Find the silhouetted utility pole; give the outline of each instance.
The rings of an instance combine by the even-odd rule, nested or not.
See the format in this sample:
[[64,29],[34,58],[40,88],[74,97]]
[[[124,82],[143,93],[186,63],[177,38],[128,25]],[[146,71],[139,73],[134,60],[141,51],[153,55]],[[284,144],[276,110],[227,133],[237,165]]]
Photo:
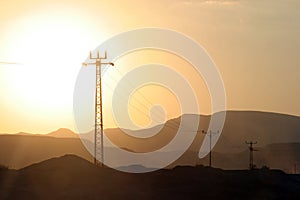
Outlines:
[[297,163],[295,163],[294,166],[294,173],[297,174]]
[[208,134],[209,136],[210,141],[209,150],[209,167],[212,167],[212,154],[211,150],[212,152],[212,147],[211,143],[212,139],[212,134],[218,134],[219,132],[220,131],[214,132],[211,131],[211,130],[207,132],[208,131],[202,130],[203,135],[204,134]]
[[[103,166],[104,160],[104,153],[103,134],[103,122],[102,101],[102,88],[101,69],[101,65],[105,65],[108,64],[112,66],[114,66],[115,65],[111,62],[105,63],[107,62],[102,62],[101,63],[102,59],[107,59],[107,54],[105,51],[105,56],[100,58],[100,54],[98,50],[96,58],[95,56],[94,58],[91,51],[90,54],[89,59],[91,60],[95,60],[95,62],[91,63],[83,63],[84,66],[91,65],[96,65],[96,83],[95,104],[95,120],[94,141],[94,163],[97,165]],[[101,161],[100,163],[100,159],[101,157]]]
[[257,151],[257,150],[253,148],[253,145],[258,143],[256,142],[251,142],[253,141],[247,142],[248,141],[244,142],[249,145],[249,150],[250,154],[249,158],[250,156],[249,161],[249,169],[251,170],[255,168],[254,165],[254,161],[253,163],[254,158],[253,155],[253,151]]

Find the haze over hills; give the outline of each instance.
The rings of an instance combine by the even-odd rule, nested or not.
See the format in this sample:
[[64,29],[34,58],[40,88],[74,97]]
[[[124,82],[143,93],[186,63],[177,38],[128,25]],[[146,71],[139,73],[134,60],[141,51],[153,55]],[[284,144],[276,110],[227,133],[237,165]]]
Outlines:
[[277,170],[267,170],[267,169],[248,171],[228,171],[200,166],[194,167],[177,167],[173,169],[164,169],[149,173],[139,174],[124,173],[108,168],[104,168],[98,167],[79,157],[72,155],[66,155],[58,158],[53,158],[27,167],[19,170],[0,170],[0,199],[98,199],[205,199],[298,199],[300,195],[300,179],[299,175],[289,175]]
[[7,166],[10,168],[17,169],[27,166],[33,163],[39,162],[54,157],[61,156],[67,154],[74,154],[84,158],[88,160],[92,161],[92,157],[84,147],[81,142],[78,138],[57,138],[48,136],[32,135],[34,136],[14,135],[0,135],[0,164]]
[[[34,136],[47,136],[61,138],[77,138],[79,137],[77,133],[74,132],[69,129],[65,128],[59,128],[59,129],[46,134],[30,133],[25,132],[21,132],[14,134],[11,135],[17,135]],[[4,135],[4,133],[1,134]]]
[[[225,124],[222,133],[214,150],[220,152],[227,153],[236,152],[240,152],[246,149],[245,140],[251,140],[258,141],[258,146],[262,146],[274,143],[289,143],[300,142],[300,117],[274,113],[259,112],[251,111],[227,111]],[[178,127],[180,122],[180,118],[176,118],[168,121],[165,123],[170,125],[163,128],[159,134],[147,139],[137,139],[122,133],[119,129],[110,129],[105,131],[105,132],[111,140],[119,146],[124,146],[136,152],[146,152],[163,146],[173,138],[175,129],[174,127]],[[199,151],[204,135],[199,133],[191,146],[190,150]],[[198,131],[207,130],[210,117],[208,116],[201,116]],[[141,136],[145,130],[141,130],[140,132]],[[193,114],[188,117],[193,118]]]
[[[260,167],[266,165],[272,168],[278,168],[284,170],[289,173],[293,172],[293,165],[300,161],[300,117],[274,113],[270,113],[249,111],[228,111],[223,131],[216,145],[213,149],[213,165],[219,167],[226,169],[244,169],[248,167],[248,147],[245,143],[246,140],[258,141],[256,147],[260,150],[255,153],[255,164]],[[88,160],[92,161],[92,157],[87,151],[78,137],[78,135],[67,129],[60,129],[56,131],[45,135],[0,135],[0,164],[7,165],[12,168],[19,168],[56,156],[61,156],[68,153],[76,154]],[[167,121],[168,125],[163,128],[160,133],[152,137],[144,139],[138,139],[125,134],[119,129],[106,129],[105,133],[114,143],[123,148],[135,152],[145,152],[160,148],[169,142],[173,138],[174,133],[180,122],[180,118],[178,118]],[[199,133],[187,152],[171,166],[180,165],[185,165],[208,164],[207,156],[200,160],[197,156],[205,134]],[[201,116],[199,130],[207,129],[210,118],[209,116]],[[137,130],[135,134],[143,134],[151,130]]]

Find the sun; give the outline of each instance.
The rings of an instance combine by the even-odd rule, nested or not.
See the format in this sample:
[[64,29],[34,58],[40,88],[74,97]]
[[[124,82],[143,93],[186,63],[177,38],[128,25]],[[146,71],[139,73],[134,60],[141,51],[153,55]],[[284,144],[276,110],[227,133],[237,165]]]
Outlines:
[[10,70],[9,78],[11,88],[14,92],[18,102],[22,102],[30,111],[35,112],[61,112],[72,107],[72,97],[73,89],[77,74],[90,49],[96,43],[92,40],[95,39],[91,33],[86,20],[76,17],[75,11],[71,11],[65,10],[64,12],[50,13],[46,11],[41,11],[37,13],[32,13],[18,21],[18,26],[11,30],[11,36],[13,39],[11,43],[7,45],[7,57],[12,60],[21,64]]

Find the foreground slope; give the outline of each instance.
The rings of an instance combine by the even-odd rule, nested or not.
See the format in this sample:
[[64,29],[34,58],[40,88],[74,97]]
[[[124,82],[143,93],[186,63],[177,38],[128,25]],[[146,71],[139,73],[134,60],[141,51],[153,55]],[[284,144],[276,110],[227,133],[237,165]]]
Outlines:
[[155,172],[143,174],[130,174],[117,171],[107,168],[102,168],[95,166],[89,162],[73,155],[67,155],[59,158],[55,158],[18,170],[4,170],[0,171],[0,199],[299,199],[300,195],[300,178],[295,175],[288,175],[280,171],[268,170],[242,171],[226,171],[218,169],[200,167],[177,167],[171,170],[160,170]]

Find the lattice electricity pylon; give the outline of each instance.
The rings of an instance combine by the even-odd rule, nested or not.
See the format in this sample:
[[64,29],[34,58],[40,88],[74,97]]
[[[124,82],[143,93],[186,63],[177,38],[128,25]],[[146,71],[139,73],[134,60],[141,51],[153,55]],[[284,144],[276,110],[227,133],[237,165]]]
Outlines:
[[96,82],[95,103],[95,120],[94,141],[94,163],[97,165],[103,166],[104,160],[104,153],[103,132],[103,122],[102,101],[102,88],[101,69],[101,65],[105,65],[108,64],[112,66],[114,66],[115,65],[111,62],[101,62],[102,59],[107,59],[107,54],[105,51],[105,56],[100,58],[100,54],[98,50],[97,55],[97,57],[93,57],[92,52],[90,52],[89,60],[95,60],[95,62],[91,63],[83,63],[84,66],[91,65],[96,65]]

